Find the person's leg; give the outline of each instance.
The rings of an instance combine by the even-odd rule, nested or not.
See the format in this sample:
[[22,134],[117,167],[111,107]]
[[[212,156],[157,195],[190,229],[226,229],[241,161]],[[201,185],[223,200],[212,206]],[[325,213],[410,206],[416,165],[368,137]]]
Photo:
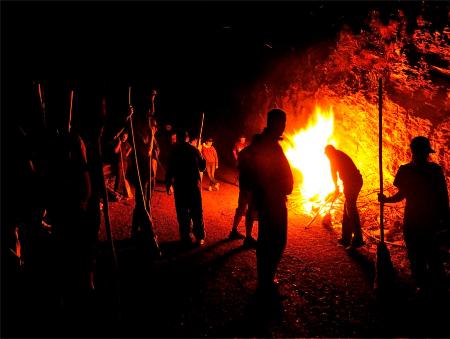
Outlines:
[[362,187],[362,179],[361,181],[357,181],[351,186],[348,194],[347,205],[348,213],[350,224],[350,229],[353,234],[352,245],[359,246],[364,244],[363,239],[361,227],[360,219],[357,207],[357,199],[360,191]]
[[407,249],[408,258],[410,262],[411,273],[416,282],[416,286],[422,289],[426,287],[426,276],[427,272],[426,263],[425,257],[420,242],[420,235],[414,230],[410,230],[406,225],[404,232],[404,238]]
[[343,211],[343,216],[342,227],[340,243],[344,246],[348,246],[350,244],[351,240],[351,229],[347,205],[347,197],[345,197],[345,199]]
[[183,241],[190,241],[190,218],[188,202],[188,197],[186,197],[186,192],[179,192],[179,190],[175,189],[174,193],[177,218],[179,226],[180,239]]
[[246,196],[246,192],[240,190],[239,193],[238,201],[238,205],[236,209],[234,218],[231,232],[229,237],[232,238],[239,238],[238,226],[243,217],[246,212],[247,204]]
[[192,192],[191,201],[191,206],[190,210],[193,223],[193,231],[195,238],[199,241],[205,239],[205,233],[203,217],[202,206],[202,199],[200,190],[196,188],[196,190]]
[[209,188],[210,192],[212,189],[213,184],[214,186],[213,180],[212,173],[211,173],[213,165],[212,163],[207,163],[206,167],[206,171],[209,179]]

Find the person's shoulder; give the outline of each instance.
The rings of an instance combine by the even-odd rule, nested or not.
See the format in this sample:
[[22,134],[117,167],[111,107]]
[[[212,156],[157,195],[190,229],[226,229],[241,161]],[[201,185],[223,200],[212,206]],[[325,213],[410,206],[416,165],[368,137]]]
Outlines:
[[431,171],[434,175],[440,175],[442,173],[443,175],[443,170],[441,166],[438,164],[434,162],[429,162],[428,165]]

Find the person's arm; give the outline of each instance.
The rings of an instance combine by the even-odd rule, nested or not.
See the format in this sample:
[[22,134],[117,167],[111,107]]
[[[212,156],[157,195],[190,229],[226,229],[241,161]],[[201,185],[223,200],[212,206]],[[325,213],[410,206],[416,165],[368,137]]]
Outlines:
[[287,195],[291,194],[293,190],[293,175],[288,161],[286,157],[282,151],[281,150],[280,165],[281,175],[283,187],[283,192],[286,196]]
[[339,187],[337,181],[338,178],[336,166],[335,167],[334,160],[333,162],[330,158],[330,168],[333,182],[335,186],[335,192],[338,193],[339,193]]
[[86,211],[88,204],[88,202],[91,196],[92,192],[91,182],[90,177],[87,166],[87,154],[85,145],[82,139],[80,138],[79,137],[80,153],[81,157],[80,158],[81,164],[82,162],[81,167],[83,174],[82,176],[84,189],[84,195],[80,203],[80,206],[83,211]]
[[399,191],[390,197],[387,197],[383,194],[378,193],[378,201],[381,203],[394,203],[402,201],[405,197],[401,190],[397,190]]
[[233,149],[233,154],[236,161],[238,160],[238,154],[236,144]]
[[120,139],[120,137],[114,149],[114,153],[117,154],[121,151],[120,150],[122,142]]
[[132,147],[129,145],[127,148],[126,155],[125,153],[125,158],[127,158],[131,152],[132,151]]
[[216,170],[218,167],[218,155],[216,150],[214,147],[213,151],[214,149],[215,164]]

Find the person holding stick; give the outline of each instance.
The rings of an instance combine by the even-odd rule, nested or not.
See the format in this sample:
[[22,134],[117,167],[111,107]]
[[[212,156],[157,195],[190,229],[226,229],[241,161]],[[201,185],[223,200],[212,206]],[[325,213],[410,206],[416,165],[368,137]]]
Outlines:
[[179,225],[180,239],[183,245],[190,245],[192,242],[190,235],[190,224],[192,219],[193,229],[193,233],[196,239],[196,243],[199,247],[204,244],[205,235],[202,206],[201,183],[200,173],[206,169],[206,162],[197,148],[188,143],[188,134],[182,130],[177,133],[177,142],[173,148],[169,156],[166,174],[166,186],[167,194],[171,195],[173,187],[177,217]]
[[351,158],[347,154],[331,145],[327,145],[325,148],[325,153],[329,160],[333,181],[335,185],[336,195],[339,195],[339,187],[337,183],[338,174],[341,180],[342,180],[344,188],[344,195],[345,199],[343,215],[342,230],[342,236],[337,242],[348,249],[358,248],[365,244],[363,240],[359,215],[356,203],[363,184],[362,176]]
[[429,153],[436,153],[431,147],[429,139],[421,135],[412,139],[410,146],[412,154],[412,161],[406,165],[401,165],[394,179],[394,185],[399,189],[394,195],[387,197],[383,194],[378,194],[378,201],[382,203],[395,203],[406,199],[403,228],[404,238],[406,245],[412,274],[415,279],[418,292],[442,292],[444,288],[445,273],[439,251],[437,236],[438,232],[449,229],[449,200],[446,182],[442,169],[439,165],[429,160]]

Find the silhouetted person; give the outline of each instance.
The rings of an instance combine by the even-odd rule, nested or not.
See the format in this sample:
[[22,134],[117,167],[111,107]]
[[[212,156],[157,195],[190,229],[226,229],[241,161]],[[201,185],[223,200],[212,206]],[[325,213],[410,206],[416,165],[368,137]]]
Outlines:
[[257,248],[256,254],[257,258],[258,288],[262,295],[269,296],[276,294],[275,272],[287,242],[287,219],[286,196],[292,193],[293,185],[293,178],[290,166],[283,152],[279,142],[284,131],[286,123],[286,113],[279,109],[272,109],[267,116],[267,126],[261,134],[254,138],[248,149],[250,153],[241,164],[241,180],[245,187],[251,187],[252,194],[259,217]]
[[325,153],[330,162],[332,178],[335,185],[336,194],[339,194],[339,187],[337,183],[338,174],[341,181],[342,179],[345,199],[343,214],[342,231],[342,237],[338,241],[342,246],[349,248],[356,248],[361,247],[364,243],[362,235],[359,215],[356,203],[363,184],[362,176],[352,160],[347,154],[330,145],[325,146]]
[[49,155],[48,184],[47,190],[48,196],[48,213],[56,248],[55,257],[57,265],[55,271],[61,279],[62,295],[66,305],[78,304],[80,296],[88,285],[83,278],[83,270],[86,248],[85,218],[91,194],[91,183],[88,169],[86,149],[83,140],[75,133],[66,131],[61,127],[51,138],[48,148]]
[[129,195],[127,187],[126,176],[128,165],[129,156],[132,150],[132,148],[128,141],[128,133],[124,131],[118,140],[114,149],[114,153],[116,154],[116,161],[115,165],[116,169],[116,175],[114,187],[114,191],[124,197],[129,199]]
[[173,147],[169,157],[166,175],[166,184],[167,194],[171,193],[172,185],[174,189],[175,204],[181,241],[185,244],[191,244],[190,229],[191,219],[193,227],[193,233],[197,241],[198,246],[204,244],[205,235],[202,206],[201,184],[200,173],[206,169],[206,162],[197,148],[188,143],[188,135],[184,132],[177,133],[177,142]]
[[[246,147],[237,151],[237,165],[240,179],[239,182],[239,187],[238,206],[236,209],[231,232],[229,235],[229,239],[244,239],[244,246],[248,247],[252,247],[256,246],[256,241],[252,236],[253,223],[256,218],[256,209],[253,202],[252,195],[252,188],[249,184],[250,178],[246,178],[246,173],[245,169],[241,171],[242,167],[241,164],[245,164],[247,157],[251,156],[251,148]],[[245,236],[238,232],[238,226],[243,216],[245,216]]]
[[215,173],[218,168],[218,157],[217,152],[213,144],[213,138],[208,138],[206,142],[202,146],[201,150],[202,154],[206,161],[206,169],[210,182],[208,190],[211,191],[214,189],[217,190],[219,189],[219,184],[215,177]]
[[[133,119],[135,148],[133,149],[129,172],[130,182],[135,188],[135,207],[133,212],[131,236],[135,238],[141,230],[145,239],[151,239],[154,235],[153,225],[150,219],[149,195],[151,182],[150,177],[151,170],[150,161],[150,155],[155,153],[155,142],[152,143],[152,135],[154,135],[154,131],[149,124],[148,117],[138,115]],[[132,112],[134,108],[130,108]],[[137,162],[135,157],[137,157]]]
[[405,242],[407,247],[412,274],[420,291],[443,287],[445,274],[440,256],[436,235],[440,231],[448,227],[449,201],[445,177],[441,168],[438,164],[428,161],[429,154],[434,153],[427,138],[420,136],[411,140],[412,161],[400,167],[394,180],[394,185],[398,188],[398,192],[390,197],[379,194],[379,202],[394,203],[406,199],[403,229]]
[[[234,145],[233,150],[233,154],[235,161],[236,167],[238,167],[239,160],[238,159],[239,154],[244,148],[248,146],[249,143],[246,141],[246,137],[243,135],[242,134],[239,138],[239,142],[238,140]],[[235,179],[235,183],[238,184],[238,174]]]

